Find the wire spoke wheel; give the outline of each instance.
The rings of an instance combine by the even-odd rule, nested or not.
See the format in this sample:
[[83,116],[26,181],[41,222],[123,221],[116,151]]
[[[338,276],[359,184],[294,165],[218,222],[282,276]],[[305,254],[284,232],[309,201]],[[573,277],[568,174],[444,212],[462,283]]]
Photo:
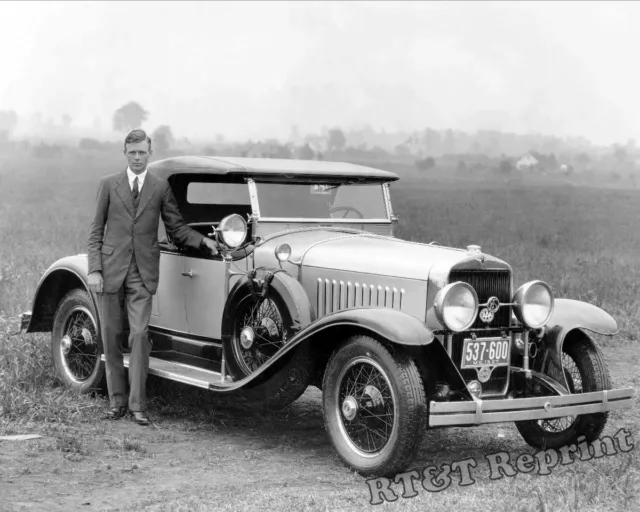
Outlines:
[[[611,381],[606,362],[599,347],[588,338],[576,330],[568,336],[564,341],[560,355],[567,387],[570,394],[578,394],[611,389]],[[527,420],[515,422],[517,428],[525,441],[531,446],[542,449],[557,448],[577,443],[581,435],[589,442],[597,439],[607,422],[608,412],[599,412],[535,420]]]
[[391,385],[383,371],[377,363],[369,358],[363,357],[354,360],[344,369],[339,379],[338,398],[336,405],[345,434],[354,447],[364,453],[374,453],[380,451],[387,443],[394,427],[396,414],[395,398]]
[[63,366],[70,378],[79,383],[85,381],[92,375],[99,357],[98,350],[96,325],[91,312],[83,306],[76,306],[69,311],[64,327],[63,336],[60,345],[61,358]]
[[266,297],[257,300],[251,304],[238,316],[239,320],[236,325],[236,334],[234,338],[233,348],[238,362],[246,374],[254,372],[268,361],[287,341],[287,334],[284,324],[282,315],[278,307],[272,298]]
[[409,355],[366,334],[354,334],[342,343],[331,355],[324,373],[322,389],[323,395],[323,412],[326,428],[333,446],[340,458],[349,466],[365,476],[373,475],[382,476],[392,475],[405,469],[415,454],[425,429],[427,408],[423,382],[415,362]]
[[85,290],[73,289],[66,294],[60,302],[54,316],[51,343],[52,356],[57,375],[66,386],[84,393],[96,391],[102,392],[106,391],[105,364],[101,359],[103,352],[101,336],[98,327],[98,315],[90,295]]

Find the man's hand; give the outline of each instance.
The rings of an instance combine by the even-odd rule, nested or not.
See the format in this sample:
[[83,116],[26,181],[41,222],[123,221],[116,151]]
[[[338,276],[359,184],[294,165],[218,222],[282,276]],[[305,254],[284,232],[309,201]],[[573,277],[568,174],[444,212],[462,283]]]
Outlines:
[[88,285],[90,290],[96,293],[103,293],[103,278],[101,272],[96,271],[89,274],[88,277]]
[[217,248],[217,243],[216,245],[215,241],[210,238],[206,237],[204,237],[201,243],[201,247],[206,247],[210,251],[212,256],[219,254],[219,252]]

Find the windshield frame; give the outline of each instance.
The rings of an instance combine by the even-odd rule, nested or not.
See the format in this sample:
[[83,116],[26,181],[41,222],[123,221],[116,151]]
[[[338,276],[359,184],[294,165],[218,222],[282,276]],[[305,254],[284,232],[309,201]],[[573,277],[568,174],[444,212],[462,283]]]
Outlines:
[[389,190],[389,182],[376,180],[366,180],[370,184],[381,186],[383,197],[386,217],[373,219],[347,218],[327,218],[299,217],[263,217],[260,212],[259,197],[257,183],[273,183],[297,185],[307,185],[317,183],[333,183],[337,185],[342,184],[347,185],[353,181],[342,179],[335,180],[317,177],[317,179],[305,179],[301,180],[281,179],[263,179],[247,178],[254,220],[263,222],[284,223],[316,223],[325,225],[330,224],[392,224],[394,219]]

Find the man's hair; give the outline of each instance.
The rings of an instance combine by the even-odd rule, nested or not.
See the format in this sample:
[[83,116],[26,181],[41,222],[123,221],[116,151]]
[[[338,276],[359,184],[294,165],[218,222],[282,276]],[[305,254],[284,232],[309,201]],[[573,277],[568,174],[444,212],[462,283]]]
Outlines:
[[128,143],[136,143],[141,142],[146,140],[149,145],[149,149],[151,149],[151,138],[147,135],[145,131],[141,129],[135,129],[130,132],[126,137],[124,143],[124,149],[126,152],[126,147]]

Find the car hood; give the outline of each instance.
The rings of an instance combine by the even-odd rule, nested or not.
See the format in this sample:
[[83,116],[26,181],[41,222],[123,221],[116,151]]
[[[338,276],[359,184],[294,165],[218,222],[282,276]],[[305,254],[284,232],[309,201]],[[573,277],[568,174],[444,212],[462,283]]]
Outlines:
[[303,267],[312,267],[411,279],[428,280],[432,269],[436,267],[441,271],[456,268],[483,269],[510,268],[505,262],[480,252],[407,241],[392,237],[366,234],[345,234],[336,233],[312,244],[301,254]]

